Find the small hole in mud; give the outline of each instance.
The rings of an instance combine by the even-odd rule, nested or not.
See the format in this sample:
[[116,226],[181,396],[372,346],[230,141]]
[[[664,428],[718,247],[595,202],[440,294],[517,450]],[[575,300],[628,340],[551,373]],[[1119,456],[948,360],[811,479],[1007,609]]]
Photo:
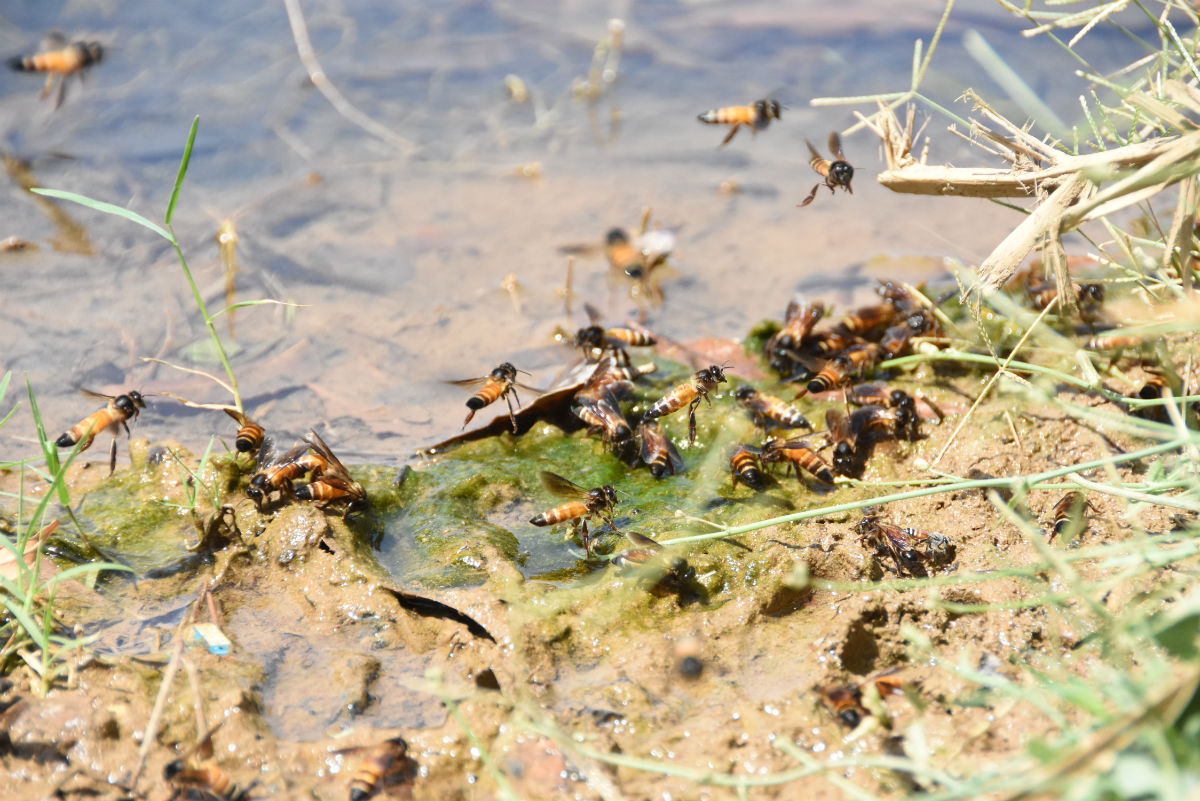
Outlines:
[[879,649],[875,637],[869,628],[869,621],[859,619],[848,629],[841,653],[841,663],[846,670],[857,675],[865,675],[871,672],[875,663],[879,656]]
[[492,669],[488,668],[475,675],[475,683],[478,688],[487,690],[500,691],[501,687]]

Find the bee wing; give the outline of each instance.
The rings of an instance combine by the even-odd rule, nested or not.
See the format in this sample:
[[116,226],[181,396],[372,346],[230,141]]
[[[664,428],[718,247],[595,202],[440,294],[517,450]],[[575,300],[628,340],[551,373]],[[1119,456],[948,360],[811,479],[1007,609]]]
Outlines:
[[84,395],[106,400],[113,400],[117,396],[102,393],[90,390],[80,387],[79,392]]
[[558,252],[565,255],[590,256],[596,256],[602,253],[604,249],[604,245],[600,243],[592,242],[590,243],[576,243],[559,246]]
[[57,50],[65,48],[68,43],[68,39],[61,31],[53,30],[46,33],[42,41],[42,49],[47,50]]
[[662,549],[662,546],[655,540],[645,535],[632,531],[626,531],[625,534],[637,547],[648,548],[657,551]]
[[828,144],[831,152],[838,161],[846,161],[845,157],[842,151],[839,133],[833,131],[830,135]]
[[600,321],[602,317],[599,311],[590,303],[584,302],[584,309],[589,321],[593,325],[600,325]]
[[474,378],[467,379],[447,380],[446,383],[457,386],[464,386],[464,387],[481,385],[485,383],[489,380],[489,376],[483,376]]
[[544,394],[546,390],[542,388],[538,388],[521,382],[513,381],[512,385],[522,390],[538,395]]
[[811,143],[805,140],[811,155],[810,164],[817,173],[823,176],[827,175],[831,162],[821,156]]
[[304,437],[305,442],[329,462],[333,469],[322,476],[322,480],[339,479],[349,483],[353,483],[347,471],[340,461],[320,436],[314,430],[310,430],[309,434]]
[[829,433],[836,439],[845,439],[850,435],[849,420],[846,414],[841,409],[831,408],[826,411],[826,422]]
[[539,471],[539,477],[544,487],[551,493],[563,496],[573,497],[584,496],[588,492],[573,482],[555,473],[548,471]]
[[224,407],[223,411],[237,422],[239,426],[243,426],[252,421],[245,415],[239,412],[234,408]]
[[[266,460],[260,462],[260,466],[273,466],[285,464],[294,461],[308,451],[310,446],[307,442],[301,443],[294,446],[282,454],[278,453],[272,441]],[[268,443],[264,440],[264,446],[262,450],[268,450]]]

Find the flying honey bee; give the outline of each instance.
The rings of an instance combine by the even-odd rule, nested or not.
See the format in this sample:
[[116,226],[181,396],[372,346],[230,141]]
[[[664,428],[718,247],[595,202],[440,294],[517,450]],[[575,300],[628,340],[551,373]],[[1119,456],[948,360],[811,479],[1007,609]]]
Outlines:
[[336,503],[344,504],[343,518],[354,512],[361,510],[367,504],[367,494],[365,488],[350,477],[349,473],[320,436],[313,430],[304,439],[314,452],[306,459],[298,459],[298,463],[309,465],[310,470],[315,465],[321,466],[319,472],[314,471],[313,478],[309,483],[295,490],[295,497],[300,500],[324,501],[324,507]]
[[1051,529],[1047,540],[1052,542],[1060,533],[1066,539],[1072,538],[1083,531],[1087,525],[1087,510],[1094,507],[1083,492],[1076,490],[1067,493],[1055,504],[1051,511]]
[[[213,753],[211,737],[224,724],[224,720],[213,727],[182,757],[167,764],[164,769],[164,779],[174,787],[175,792],[172,798],[176,797],[183,791],[194,791],[217,801],[245,801],[254,783],[244,788],[239,788],[230,775],[211,758]],[[204,754],[202,759],[196,758],[198,754]]]
[[830,360],[807,385],[807,393],[818,393],[826,391],[844,383],[852,377],[872,369],[879,358],[880,348],[876,343],[865,343],[849,347]]
[[739,481],[755,490],[761,490],[765,484],[765,477],[762,471],[760,462],[761,450],[744,444],[739,444],[735,449],[730,460],[730,468],[732,476],[732,486],[735,490]]
[[690,382],[680,384],[654,403],[644,416],[651,420],[669,415],[688,405],[689,423],[689,442],[694,444],[696,437],[696,410],[701,400],[711,405],[709,394],[720,384],[726,381],[723,367],[712,365],[697,372]]
[[557,474],[547,471],[540,471],[539,476],[544,487],[553,494],[574,499],[566,503],[539,514],[530,520],[531,524],[537,526],[548,526],[569,521],[581,521],[581,535],[586,552],[590,555],[591,540],[587,525],[587,519],[594,516],[600,518],[613,527],[612,517],[617,501],[615,489],[610,485],[604,485],[590,490],[586,490]]
[[69,44],[60,32],[52,32],[46,35],[43,51],[32,55],[14,57],[8,60],[9,67],[16,71],[47,72],[47,78],[41,96],[43,100],[49,96],[57,81],[59,87],[54,108],[60,107],[65,96],[66,79],[73,75],[79,75],[82,82],[84,70],[100,61],[104,53],[104,47],[98,42],[77,41]]
[[641,458],[648,466],[654,478],[674,475],[683,471],[682,458],[672,442],[663,433],[657,422],[650,422],[643,420],[638,427],[641,441]]
[[236,435],[235,447],[238,452],[243,453],[258,454],[264,447],[266,440],[266,436],[264,428],[236,409],[227,408],[223,410],[240,425],[239,429]]
[[645,567],[653,565],[658,566],[665,571],[664,578],[679,581],[687,581],[694,577],[694,571],[683,557],[677,556],[665,559],[662,545],[653,539],[637,532],[629,531],[624,533],[637,547],[624,550],[615,555],[611,561],[615,566],[627,568]]
[[521,406],[516,391],[518,387],[535,393],[540,391],[516,381],[517,373],[526,373],[510,363],[504,362],[495,368],[489,375],[477,378],[450,381],[451,385],[468,386],[483,385],[466,403],[469,411],[464,421],[463,428],[470,422],[476,412],[502,397],[506,400],[513,432],[518,433],[518,426],[512,401],[517,398],[517,407]]
[[771,427],[788,429],[801,428],[812,430],[813,426],[801,412],[779,398],[760,392],[747,384],[736,389],[735,398],[753,417],[756,425],[764,431]]
[[718,147],[724,146],[729,143],[741,127],[746,126],[754,134],[767,128],[772,119],[781,119],[781,111],[784,107],[778,101],[766,99],[755,101],[752,105],[726,107],[710,110],[698,115],[697,119],[705,124],[724,125],[732,125],[731,129]]
[[854,169],[846,160],[841,147],[840,136],[835,132],[831,132],[828,142],[830,151],[836,159],[832,162],[822,157],[814,147],[806,140],[811,156],[810,165],[824,179],[823,183],[816,184],[803,202],[797,205],[801,207],[809,205],[815,198],[817,192],[822,185],[827,186],[833,194],[837,187],[843,187],[848,193],[852,194],[851,181],[854,174]]
[[819,692],[821,699],[843,724],[853,729],[858,727],[869,713],[863,704],[863,693],[865,688],[873,684],[881,697],[891,695],[903,694],[906,683],[898,676],[899,668],[891,668],[869,676],[857,685],[833,685],[821,688]]
[[773,463],[786,462],[790,469],[794,468],[798,480],[800,480],[800,469],[804,470],[826,484],[831,485],[835,484],[835,477],[828,464],[806,440],[798,439],[788,440],[770,439],[763,445],[761,458],[764,462]]
[[350,801],[365,801],[377,791],[381,784],[405,759],[409,747],[402,737],[393,737],[377,745],[365,756],[361,765],[352,778],[350,784]]
[[98,434],[106,430],[112,432],[113,440],[110,451],[110,476],[115,470],[117,447],[117,439],[122,428],[129,435],[128,421],[137,419],[141,409],[148,407],[140,391],[132,390],[117,396],[108,395],[83,389],[82,394],[109,401],[106,406],[88,416],[57,438],[56,446],[60,448],[72,447],[79,443],[78,451],[83,452],[89,448]]

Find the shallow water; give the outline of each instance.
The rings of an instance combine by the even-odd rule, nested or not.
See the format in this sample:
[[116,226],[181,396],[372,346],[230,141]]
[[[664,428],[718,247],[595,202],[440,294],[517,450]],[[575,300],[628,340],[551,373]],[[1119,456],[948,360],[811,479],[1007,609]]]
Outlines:
[[[610,226],[635,227],[644,206],[677,234],[677,278],[666,285],[667,303],[650,316],[651,327],[677,339],[741,336],[756,318],[779,315],[797,287],[846,301],[879,274],[919,278],[939,269],[942,255],[977,263],[1014,222],[1010,212],[979,203],[895,196],[870,180],[881,163],[871,134],[854,133],[844,147],[859,169],[854,196],[822,194],[805,210],[794,207],[815,181],[802,143],[854,122],[847,108],[810,108],[809,97],[902,89],[908,81],[914,38],[928,39],[941,9],[940,2],[862,3],[825,4],[611,3],[305,4],[310,34],[326,72],[354,104],[414,146],[405,154],[348,123],[313,89],[299,63],[282,3],[247,11],[232,1],[181,9],[154,3],[34,4],[5,9],[0,52],[30,51],[48,28],[106,43],[107,56],[82,83],[72,80],[62,109],[40,101],[37,75],[0,74],[0,148],[28,164],[36,183],[106,199],[161,220],[191,116],[202,118],[190,173],[176,216],[179,235],[212,311],[225,304],[215,236],[220,220],[232,218],[240,235],[238,298],[280,297],[305,308],[262,307],[237,313],[233,358],[250,413],[273,429],[296,434],[324,423],[328,440],[346,461],[398,464],[418,447],[454,434],[462,423],[464,392],[442,380],[480,375],[510,358],[544,386],[570,355],[549,338],[556,325],[579,326],[581,301],[592,300],[614,321],[634,311],[627,299],[610,293],[603,259],[582,259],[575,270],[576,317],[568,323],[555,290],[564,282],[560,245],[599,240]],[[73,389],[170,391],[204,402],[229,400],[209,382],[140,361],[147,355],[218,371],[189,291],[166,243],[124,221],[68,204],[58,206],[87,236],[69,248],[63,226],[11,180],[3,184],[4,230],[38,245],[37,251],[0,255],[5,281],[4,368],[30,375],[51,431],[63,430],[95,407]],[[1055,79],[1075,66],[1047,39],[1024,40],[996,5],[966,4],[954,12],[925,90],[946,105],[968,84],[1003,102],[1001,91],[962,51],[963,31],[977,29],[1069,120],[1083,86]],[[770,94],[788,105],[783,120],[753,139],[746,132],[718,151],[723,130],[696,123],[697,112]],[[200,450],[211,433],[233,434],[227,420],[161,399],[135,424],[138,435],[176,437]],[[571,81],[587,73],[593,49],[614,14],[627,22],[618,83],[591,105],[571,97]],[[1107,68],[1136,55],[1136,43],[1098,29],[1082,48]],[[0,447],[9,458],[32,451],[30,419],[22,410],[0,433]],[[980,160],[935,120],[933,160]],[[509,100],[502,79],[511,72],[527,82],[532,101],[518,105]],[[519,310],[501,284],[510,272],[524,289]],[[541,178],[518,177],[520,165],[540,161]],[[739,182],[741,194],[720,194],[725,179]]]

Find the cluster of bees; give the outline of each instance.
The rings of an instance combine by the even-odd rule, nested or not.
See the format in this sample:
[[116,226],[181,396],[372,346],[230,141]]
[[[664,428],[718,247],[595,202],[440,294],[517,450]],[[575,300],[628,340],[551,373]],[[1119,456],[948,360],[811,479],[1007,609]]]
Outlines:
[[[165,765],[163,777],[173,790],[172,799],[201,797],[218,801],[247,801],[255,783],[242,787],[238,785],[230,774],[221,767],[213,757],[212,736],[224,724],[224,720],[208,731],[186,754]],[[367,750],[359,767],[352,776],[349,785],[349,801],[364,801],[376,794],[382,785],[400,773],[410,761],[407,756],[408,744],[402,737],[393,737],[374,746],[340,749],[334,753]]]

